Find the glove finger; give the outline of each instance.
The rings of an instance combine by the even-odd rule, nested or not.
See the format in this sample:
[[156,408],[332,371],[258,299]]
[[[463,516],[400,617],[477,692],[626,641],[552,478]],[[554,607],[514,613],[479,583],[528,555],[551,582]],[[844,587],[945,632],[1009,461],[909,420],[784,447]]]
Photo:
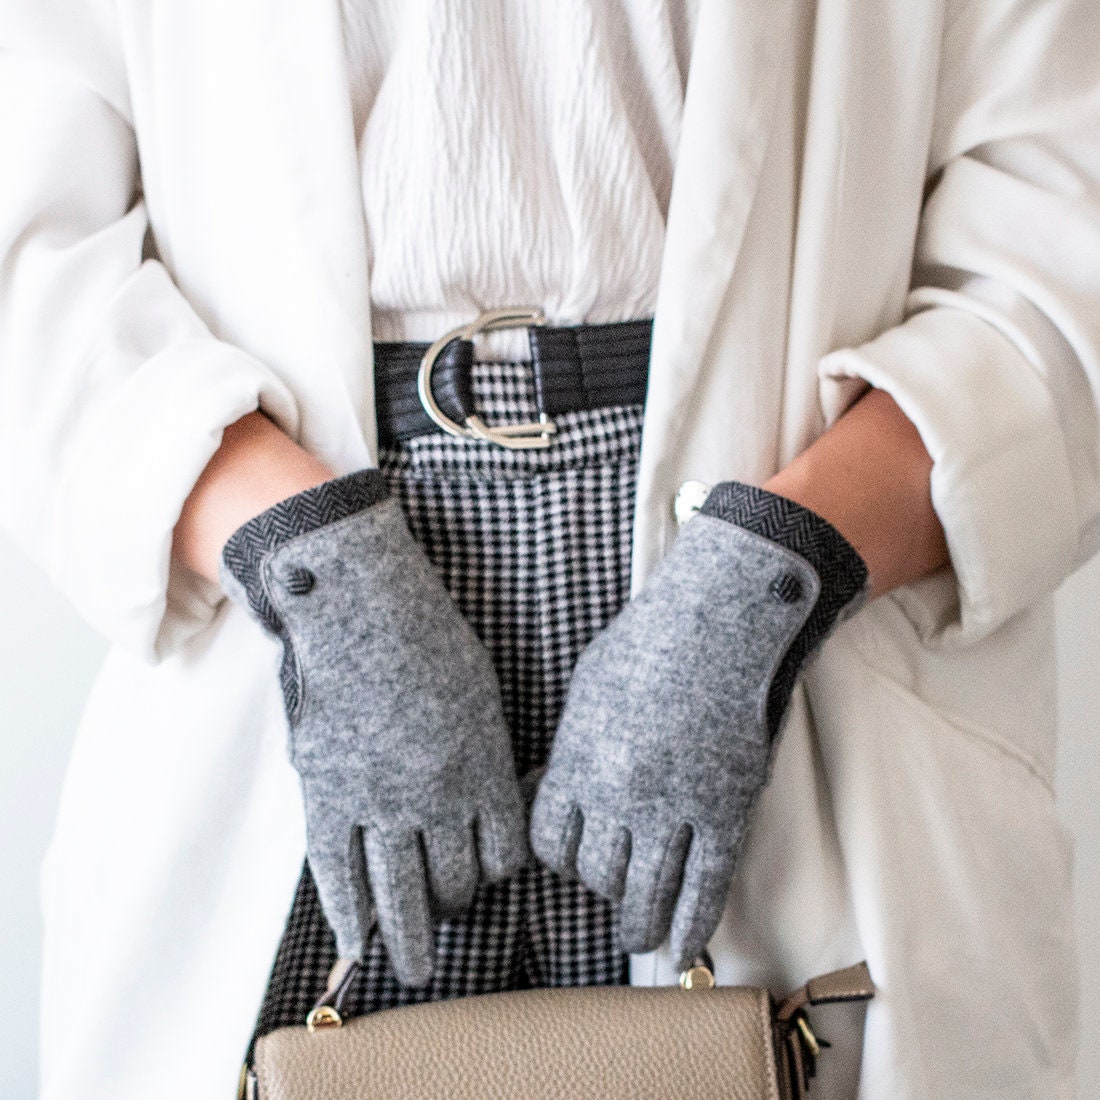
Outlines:
[[696,834],[686,860],[682,886],[671,921],[670,948],[678,967],[681,971],[690,967],[705,949],[723,914],[733,873],[733,859],[729,856],[717,859],[710,845],[706,844],[700,835]]
[[629,830],[621,824],[598,815],[589,814],[585,820],[583,833],[576,859],[577,872],[582,882],[590,889],[601,896],[616,901],[620,900],[624,893],[632,839]]
[[437,912],[443,915],[457,915],[469,908],[477,888],[479,876],[479,868],[473,824],[456,821],[439,825],[422,835],[432,898]]
[[548,795],[541,789],[534,802],[530,832],[531,846],[537,859],[545,866],[567,879],[577,878],[576,858],[584,827],[584,816],[580,807],[563,799]]
[[342,958],[360,959],[364,953],[366,938],[371,922],[371,908],[359,831],[307,796],[306,801],[307,823],[307,856],[323,912],[336,937],[338,955]]
[[499,796],[480,810],[477,821],[477,848],[483,879],[488,882],[500,881],[515,874],[529,862],[530,854],[527,838],[526,817],[518,785],[514,781],[503,796]]
[[434,969],[434,934],[430,912],[427,879],[419,835],[412,833],[383,837],[376,828],[365,833],[364,842],[367,868],[380,930],[398,980],[405,986],[422,987],[429,983]]
[[643,953],[656,949],[668,934],[671,917],[682,879],[684,863],[691,841],[692,828],[684,823],[671,834],[652,842],[642,839],[635,831],[621,909],[621,936],[624,950],[633,953]]

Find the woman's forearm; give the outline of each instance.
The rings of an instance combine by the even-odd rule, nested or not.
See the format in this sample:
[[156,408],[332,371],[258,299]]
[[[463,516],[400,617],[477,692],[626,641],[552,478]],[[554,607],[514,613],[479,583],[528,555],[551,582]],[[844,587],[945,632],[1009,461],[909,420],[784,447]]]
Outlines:
[[885,391],[872,389],[841,417],[822,437],[762,487],[800,503],[832,523],[853,545],[868,565],[872,597],[936,571],[949,561],[943,529],[933,509],[930,492],[931,459],[914,425]]
[[[931,502],[929,477],[932,462],[915,427],[885,391],[872,389],[802,454],[763,486],[767,489],[796,501],[827,519],[853,544],[868,565],[873,596],[941,569],[949,560],[944,534]],[[174,532],[173,553],[179,563],[216,582],[222,546],[237,527],[274,504],[335,476],[329,467],[297,445],[261,413],[255,411],[227,427],[221,444],[187,499]]]
[[186,501],[174,531],[173,552],[176,561],[211,581],[217,581],[220,556],[225,542],[240,525],[276,503],[334,477],[330,468],[301,448],[264,415],[254,411],[225,429],[221,446],[209,462]]

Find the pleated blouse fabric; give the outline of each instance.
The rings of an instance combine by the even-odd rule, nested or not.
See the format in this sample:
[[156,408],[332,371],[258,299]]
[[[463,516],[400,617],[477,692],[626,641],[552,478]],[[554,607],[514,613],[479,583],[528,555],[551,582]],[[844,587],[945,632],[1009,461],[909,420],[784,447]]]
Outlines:
[[650,316],[653,311],[698,0],[358,0],[341,0],[371,259],[371,300],[375,340],[430,340],[484,309],[517,304],[540,306],[555,323],[605,322]]

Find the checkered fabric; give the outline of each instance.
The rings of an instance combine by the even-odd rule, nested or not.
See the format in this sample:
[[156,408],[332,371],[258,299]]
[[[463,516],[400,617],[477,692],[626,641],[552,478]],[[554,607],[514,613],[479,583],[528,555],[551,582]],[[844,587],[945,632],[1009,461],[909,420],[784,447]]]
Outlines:
[[[552,447],[544,450],[507,450],[490,443],[437,434],[420,436],[380,453],[380,466],[393,493],[402,503],[412,533],[442,575],[450,593],[485,644],[497,668],[518,771],[532,794],[537,771],[546,762],[573,665],[586,644],[628,598],[632,519],[643,408],[637,405],[570,413],[559,417]],[[466,915],[437,922],[436,974],[424,990],[398,986],[377,932],[371,936],[360,976],[345,1005],[352,1015],[404,1004],[520,988],[624,984],[627,958],[618,950],[616,909],[578,884],[533,864],[506,882],[482,888]],[[336,952],[307,867],[302,874],[259,1020],[257,1035],[301,1022],[324,989]],[[477,409],[489,424],[538,419],[530,370],[524,363],[475,363],[473,382]]]

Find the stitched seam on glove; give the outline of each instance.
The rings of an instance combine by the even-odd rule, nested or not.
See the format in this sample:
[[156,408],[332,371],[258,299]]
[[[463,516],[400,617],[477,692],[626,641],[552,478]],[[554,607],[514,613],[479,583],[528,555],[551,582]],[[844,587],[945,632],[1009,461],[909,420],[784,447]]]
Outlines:
[[280,638],[283,643],[283,657],[280,672],[280,681],[288,716],[296,716],[300,708],[300,678],[294,648],[283,623],[269,595],[264,581],[263,564],[274,550],[294,538],[342,520],[385,499],[389,496],[382,473],[375,469],[366,469],[328,481],[280,502],[243,524],[228,539],[222,552],[223,565],[244,589],[249,608],[266,630]]
[[847,613],[852,614],[862,603],[868,589],[868,569],[861,556],[836,528],[816,513],[789,499],[754,486],[730,480],[714,487],[699,513],[710,515],[760,535],[800,555],[816,572],[820,581],[820,592],[815,606],[778,667],[769,692],[767,715],[770,734],[774,738],[780,727],[796,680],[808,656],[820,645]]
[[239,527],[228,539],[223,550],[223,558],[228,569],[245,589],[251,610],[271,632],[279,633],[279,617],[259,582],[261,565],[267,555],[293,538],[331,524],[367,508],[389,496],[383,477],[378,470],[368,468],[318,485],[276,504]]

